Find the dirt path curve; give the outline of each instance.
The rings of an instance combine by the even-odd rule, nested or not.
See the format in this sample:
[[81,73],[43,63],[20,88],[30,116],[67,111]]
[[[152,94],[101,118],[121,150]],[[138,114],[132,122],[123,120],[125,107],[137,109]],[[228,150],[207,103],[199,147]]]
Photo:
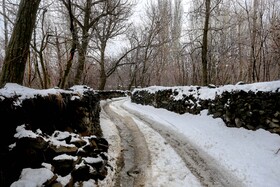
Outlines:
[[[136,187],[147,186],[144,181],[147,181],[147,177],[151,171],[150,163],[151,163],[147,142],[137,126],[135,121],[139,120],[161,135],[166,141],[176,152],[182,159],[193,175],[198,179],[202,186],[209,187],[242,187],[243,185],[240,181],[235,178],[217,162],[212,159],[204,152],[191,143],[186,137],[163,125],[158,122],[148,118],[140,113],[128,109],[123,106],[123,103],[128,99],[121,99],[119,100],[114,100],[107,103],[103,108],[107,114],[116,124],[119,130],[120,136],[121,136],[124,149],[123,153],[124,159],[124,166],[120,173],[120,182],[118,186]],[[119,115],[120,111],[123,111],[124,115]],[[110,105],[114,105],[114,107],[110,107]]]
[[146,141],[143,135],[140,131],[135,123],[130,116],[121,116],[115,112],[110,108],[110,103],[106,103],[103,107],[103,109],[109,118],[114,122],[118,129],[122,141],[123,151],[123,158],[122,163],[120,163],[121,170],[120,170],[116,186],[127,187],[144,187],[145,185],[147,176],[149,172],[150,164],[150,156]]

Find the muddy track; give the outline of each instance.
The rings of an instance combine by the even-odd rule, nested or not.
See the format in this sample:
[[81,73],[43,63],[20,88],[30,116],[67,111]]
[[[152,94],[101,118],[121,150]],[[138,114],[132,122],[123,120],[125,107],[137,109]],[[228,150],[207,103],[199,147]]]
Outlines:
[[[183,160],[186,166],[200,182],[202,186],[209,187],[243,187],[242,183],[234,177],[217,162],[209,157],[209,155],[201,150],[189,140],[186,137],[163,125],[158,122],[148,118],[142,114],[128,109],[123,106],[123,103],[127,100],[124,99],[120,100],[116,100],[106,104],[104,108],[105,112],[110,116],[111,120],[115,122],[119,130],[120,135],[122,139],[124,148],[123,154],[124,158],[124,167],[120,173],[120,180],[123,184],[119,186],[136,187],[144,186],[147,175],[149,172],[149,163],[150,165],[149,151],[147,147],[147,143],[143,135],[138,128],[133,119],[140,120],[155,131],[158,132]],[[123,116],[120,115],[114,112],[114,110],[125,111]],[[113,103],[118,108],[111,109],[109,105]],[[132,184],[131,178],[134,180]]]
[[110,108],[110,101],[103,106],[104,111],[110,119],[110,120],[114,122],[117,127],[120,136],[123,149],[122,150],[122,157],[119,162],[118,167],[118,174],[116,182],[115,187],[134,187],[132,186],[138,187],[145,186],[146,180],[150,166],[150,156],[146,141],[143,135],[131,117],[127,116],[122,116],[115,112]]
[[148,118],[144,116],[137,112],[130,110],[126,108],[121,105],[122,108],[131,114],[131,115],[147,124],[153,129],[159,133],[173,148],[182,159],[187,167],[189,168],[193,175],[197,177],[201,183],[202,186],[211,187],[240,187],[245,186],[238,179],[233,176],[226,170],[217,162],[212,159],[208,154],[203,151],[199,149],[193,144],[186,137],[179,133],[163,125],[158,122]]

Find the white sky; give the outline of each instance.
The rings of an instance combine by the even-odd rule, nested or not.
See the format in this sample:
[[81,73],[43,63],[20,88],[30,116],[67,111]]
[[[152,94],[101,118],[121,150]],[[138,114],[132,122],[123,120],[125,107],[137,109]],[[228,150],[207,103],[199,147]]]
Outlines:
[[[135,6],[132,12],[133,12],[132,16],[129,18],[130,22],[137,26],[143,25],[145,23],[143,23],[146,18],[146,9],[150,6],[151,2],[156,2],[159,0],[132,0],[133,3],[135,3]],[[109,42],[106,49],[107,50],[107,54],[111,56],[116,56],[122,52],[121,50],[129,44],[125,41],[124,36],[120,36],[110,41]],[[187,17],[186,16],[184,12],[186,12],[188,8],[190,0],[182,0],[183,16],[183,20]],[[184,31],[186,23],[184,20],[183,23],[183,29]]]

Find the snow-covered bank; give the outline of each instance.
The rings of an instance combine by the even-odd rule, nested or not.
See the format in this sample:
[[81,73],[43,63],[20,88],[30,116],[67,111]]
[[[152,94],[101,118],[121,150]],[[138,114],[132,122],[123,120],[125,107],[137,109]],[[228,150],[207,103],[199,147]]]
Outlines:
[[[108,141],[109,145],[108,154],[108,163],[112,168],[113,169],[109,170],[107,176],[103,181],[99,181],[101,186],[105,186],[112,187],[115,185],[117,178],[116,179],[118,164],[118,160],[121,155],[122,148],[121,145],[121,141],[116,125],[108,118],[103,110],[102,110],[100,114],[100,125],[103,132],[103,134],[104,138]],[[101,106],[105,105],[105,101],[101,101]]]
[[280,136],[263,130],[252,131],[241,128],[228,128],[220,118],[215,119],[211,116],[207,116],[207,111],[203,111],[200,115],[195,115],[187,114],[181,115],[162,109],[156,109],[150,106],[144,106],[132,103],[128,101],[124,103],[125,108],[131,110],[160,123],[165,126],[169,127],[183,134],[201,149],[206,152],[222,165],[227,168],[230,172],[244,182],[247,187],[276,187],[280,186],[280,153],[276,153],[280,147]]

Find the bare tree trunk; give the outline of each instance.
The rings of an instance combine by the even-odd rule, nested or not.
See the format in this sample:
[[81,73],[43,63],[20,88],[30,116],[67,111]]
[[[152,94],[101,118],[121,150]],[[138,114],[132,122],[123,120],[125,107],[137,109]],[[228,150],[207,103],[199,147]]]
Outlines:
[[136,64],[135,69],[131,74],[131,78],[127,88],[127,90],[131,90],[131,89],[133,85],[134,84],[136,88],[136,83],[135,85],[137,73],[136,69],[138,68]]
[[88,42],[86,42],[87,44],[83,41],[82,43],[82,47],[81,48],[79,44],[78,47],[78,64],[74,80],[74,84],[76,85],[81,84],[83,84],[82,77],[83,73],[85,73],[84,70],[85,69],[86,55],[87,50]]
[[70,19],[70,29],[72,36],[72,44],[70,52],[70,57],[67,62],[65,71],[63,76],[59,82],[59,87],[64,88],[70,72],[72,66],[73,60],[77,46],[78,38],[74,25],[74,20],[72,12],[71,4],[70,0],[68,0],[68,2],[67,4],[64,0],[63,2],[65,5],[67,7]]
[[59,39],[56,27],[55,29],[55,44],[57,56],[58,61],[58,65],[59,69],[58,68],[59,77],[60,79],[63,75],[63,70],[62,65],[63,67],[63,61],[61,55],[61,50],[59,42]]
[[37,12],[40,2],[40,0],[35,0],[31,1],[27,0],[21,0],[18,12],[16,21],[10,41],[7,49],[1,74],[0,85],[3,86],[7,83],[10,82],[21,84],[23,83],[24,72],[29,50],[29,46],[32,34],[33,29],[35,25],[36,16]]
[[33,29],[35,26],[36,17],[38,8],[41,0],[21,0],[19,8],[15,25],[7,48],[1,75],[0,84],[2,86],[9,82],[21,84],[23,83],[24,74],[29,50],[29,45],[31,40]]
[[35,54],[35,59],[34,63],[35,67],[35,73],[34,77],[36,77],[36,73],[38,75],[40,84],[43,89],[44,82],[43,84],[43,79],[40,72],[38,58],[37,59],[37,54]]
[[205,15],[204,27],[203,31],[202,48],[202,68],[203,76],[202,74],[203,81],[203,85],[207,85],[208,83],[208,77],[207,60],[208,42],[208,34],[209,28],[210,10],[210,6],[211,0],[206,0],[205,3],[206,10]]
[[[45,15],[47,11],[46,8],[43,12],[42,17],[41,32],[42,30],[42,38],[40,44],[39,49],[37,49],[36,40],[36,30],[34,30],[34,34],[33,41],[34,39],[33,46],[31,43],[31,45],[34,50],[38,55],[39,56],[39,60],[41,67],[43,77],[42,81],[40,78],[41,84],[41,88],[46,89],[49,87],[50,83],[50,78],[47,70],[47,66],[45,63],[43,52],[46,48],[48,43],[49,38],[49,34],[44,32],[44,25]],[[39,70],[39,68],[37,68],[38,74],[39,75],[41,74]],[[37,63],[37,58],[36,61]]]
[[175,82],[173,82],[177,85],[183,85],[184,79],[184,69],[182,65],[183,64],[180,52],[181,48],[181,44],[180,40],[182,28],[182,0],[175,0],[174,5],[174,7],[171,12],[172,12],[172,16],[171,39],[171,54],[170,56],[172,57],[171,62],[173,61],[175,66],[172,65],[174,64],[169,64],[169,69],[174,69],[174,73],[173,74]]
[[257,62],[256,55],[256,45],[257,25],[257,10],[258,0],[254,0],[253,9],[253,24],[251,30],[252,31],[251,36],[251,42],[250,59],[250,64],[249,75],[249,79],[250,81],[250,78],[253,83],[256,79],[255,70],[256,72],[256,60]]
[[239,72],[238,81],[239,81],[243,80],[244,76],[243,78],[243,49],[241,43],[242,42],[241,35],[241,24],[239,21],[238,26],[238,51],[239,67]]
[[99,90],[104,90],[105,88],[106,83],[107,79],[107,77],[105,67],[105,50],[106,46],[105,44],[101,44],[100,55],[100,77],[99,88],[98,86]]
[[85,13],[84,17],[84,21],[82,29],[82,39],[81,44],[78,45],[78,52],[79,56],[78,61],[78,66],[76,72],[74,83],[75,84],[81,84],[81,80],[82,75],[84,72],[86,57],[87,50],[89,41],[89,33],[88,33],[90,29],[90,19],[92,2],[88,1],[87,0],[86,5],[84,8],[84,13]]
[[7,50],[8,42],[8,23],[6,11],[6,0],[3,0],[2,3],[3,12],[4,28],[4,39],[5,51]]

